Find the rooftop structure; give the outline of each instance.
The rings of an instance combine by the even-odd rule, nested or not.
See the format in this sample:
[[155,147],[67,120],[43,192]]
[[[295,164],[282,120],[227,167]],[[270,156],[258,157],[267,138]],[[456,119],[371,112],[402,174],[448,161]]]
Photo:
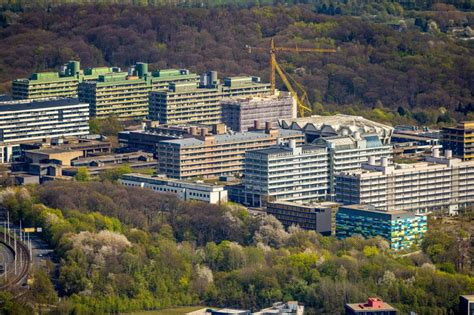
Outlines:
[[182,200],[195,200],[215,204],[225,203],[228,201],[227,196],[227,192],[222,185],[214,185],[196,181],[186,181],[174,179],[169,179],[165,177],[145,175],[136,173],[123,175],[119,181],[123,185],[133,187],[139,187],[152,189],[153,191],[165,193],[171,193],[177,195],[178,198]]
[[464,160],[474,160],[474,120],[469,122],[463,122],[459,123],[456,127],[447,127],[443,128],[442,133],[442,145],[445,150],[451,150],[454,156],[460,158]]
[[243,182],[245,186],[246,204],[255,207],[260,207],[265,206],[267,202],[278,201],[315,201],[325,199],[328,189],[328,163],[327,150],[321,147],[305,145],[297,148],[296,141],[290,140],[287,145],[274,146],[257,150],[250,150],[245,153],[244,176]]
[[393,249],[398,250],[405,249],[407,250],[420,243],[427,230],[427,219],[425,214],[415,214],[411,212],[397,210],[381,211],[370,205],[352,205],[348,206],[341,206],[338,211],[336,217],[336,237],[341,238],[350,237],[354,235],[360,235],[366,238],[370,238],[378,236],[385,238]]
[[370,204],[381,210],[395,209],[419,212],[424,212],[436,210],[447,210],[451,213],[455,213],[460,209],[464,209],[474,203],[474,161],[462,161],[451,156],[451,152],[447,150],[444,157],[440,157],[438,149],[434,149],[433,156],[427,157],[425,162],[409,164],[389,164],[388,159],[382,157],[382,162],[377,165],[372,158],[369,163],[363,165],[361,170],[340,173],[336,175],[336,201],[346,204]]
[[168,90],[155,91],[150,94],[149,118],[158,121],[162,124],[213,124],[221,122],[221,106],[220,101],[225,98],[234,97],[249,97],[265,95],[269,95],[269,84],[260,83],[260,78],[256,77],[236,77],[224,78],[224,85],[220,84],[215,71],[211,71],[201,75],[200,82],[170,83]]
[[148,114],[148,95],[150,88],[146,81],[134,76],[130,76],[125,72],[120,72],[116,73],[111,73],[100,75],[97,80],[80,83],[78,89],[79,99],[90,104],[90,113],[92,117],[105,118],[111,115],[115,115],[120,118],[125,119],[135,119],[146,118]]
[[297,301],[289,301],[285,303],[281,302],[274,303],[271,307],[264,309],[263,309],[258,312],[253,313],[253,315],[269,315],[273,314],[286,315],[292,315],[290,314],[299,315],[303,315],[304,311],[304,307],[303,305],[299,305]]
[[335,189],[335,177],[338,173],[360,169],[363,163],[368,162],[370,156],[377,162],[380,162],[382,158],[386,157],[389,161],[393,159],[392,146],[388,145],[384,145],[376,134],[369,134],[361,135],[356,131],[353,136],[333,136],[317,139],[313,141],[315,145],[326,148],[328,152],[329,178],[329,192],[330,198],[334,199]]
[[316,115],[309,117],[302,117],[291,119],[281,119],[279,122],[281,128],[287,129],[300,130],[304,132],[308,142],[312,142],[314,139],[332,136],[355,136],[357,132],[359,135],[372,134],[376,134],[383,144],[389,144],[394,128],[384,124],[371,121],[360,116],[355,116],[339,114],[331,116],[320,116]]
[[86,136],[58,138],[44,139],[40,142],[36,141],[25,143],[20,144],[20,151],[31,150],[35,150],[51,148],[55,148],[74,151],[81,151],[83,157],[111,152],[111,143],[106,137],[100,136],[90,135]]
[[256,121],[261,124],[267,121],[271,121],[273,123],[277,123],[279,119],[288,119],[296,117],[296,104],[294,99],[289,92],[279,92],[278,94],[261,97],[235,98],[224,99],[221,103],[222,107],[222,122],[226,124],[229,128],[235,131],[247,131],[253,127]]
[[27,79],[17,79],[12,81],[12,97],[15,99],[36,99],[56,97],[77,97],[77,87],[80,82],[97,79],[99,75],[111,72],[117,71],[119,68],[112,68],[104,67],[81,70],[79,61],[70,61],[62,67],[60,72],[50,72],[34,73]]
[[385,302],[378,298],[368,298],[368,301],[365,303],[360,303],[346,304],[345,307],[346,315],[357,315],[355,314],[364,315],[397,315],[398,311],[389,304]]
[[265,148],[275,144],[279,138],[285,140],[294,139],[299,143],[303,143],[303,136],[300,131],[272,129],[270,124],[266,124],[266,129],[258,132],[232,133],[224,133],[211,136],[206,128],[200,129],[200,136],[196,136],[188,138],[160,141],[157,146],[157,154],[160,164],[159,171],[172,178],[209,177],[214,177],[226,175],[231,175],[243,172],[243,162],[246,150]]

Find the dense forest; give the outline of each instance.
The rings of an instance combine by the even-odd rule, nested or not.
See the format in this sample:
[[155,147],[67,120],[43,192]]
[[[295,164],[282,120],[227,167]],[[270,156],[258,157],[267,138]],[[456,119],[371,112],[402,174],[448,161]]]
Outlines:
[[[0,204],[8,209],[16,222],[21,219],[25,226],[40,226],[44,228],[44,237],[56,251],[58,266],[51,265],[48,273],[37,270],[31,292],[21,303],[13,303],[7,292],[0,293],[0,314],[21,314],[30,312],[34,302],[50,305],[53,314],[102,314],[185,305],[229,306],[256,309],[280,300],[297,300],[305,304],[309,313],[326,314],[342,314],[344,303],[364,301],[368,296],[378,296],[398,307],[404,314],[413,311],[420,315],[453,314],[458,311],[458,295],[474,292],[473,250],[469,245],[468,231],[472,226],[472,218],[466,218],[445,230],[446,225],[430,219],[430,231],[421,245],[422,251],[408,256],[403,256],[390,250],[387,242],[379,238],[367,240],[355,237],[342,241],[293,227],[286,231],[274,217],[251,216],[246,209],[236,205],[216,206],[198,202],[183,202],[170,195],[157,193],[150,190],[126,187],[108,182],[51,182],[44,185],[25,188],[10,188],[0,192]],[[49,278],[57,279],[56,291]]]
[[453,1],[449,4],[424,1],[311,1],[301,5],[202,7],[148,6],[146,0],[143,6],[106,5],[59,5],[68,1],[45,1],[49,6],[25,6],[29,1],[6,1],[0,14],[0,91],[9,92],[11,79],[28,76],[32,72],[56,69],[69,59],[80,59],[83,67],[106,65],[128,66],[138,61],[150,62],[152,69],[177,67],[199,72],[211,69],[219,71],[220,75],[259,75],[268,80],[268,54],[263,51],[248,51],[245,46],[268,47],[270,37],[274,37],[277,45],[293,47],[337,47],[339,52],[330,54],[296,53],[278,53],[278,59],[283,68],[307,89],[316,114],[326,114],[338,112],[363,114],[369,118],[396,123],[416,122],[423,125],[440,124],[452,124],[456,120],[474,119],[474,41],[453,36],[449,31],[454,27],[465,28],[466,36],[473,36],[474,13],[467,10],[473,1]]

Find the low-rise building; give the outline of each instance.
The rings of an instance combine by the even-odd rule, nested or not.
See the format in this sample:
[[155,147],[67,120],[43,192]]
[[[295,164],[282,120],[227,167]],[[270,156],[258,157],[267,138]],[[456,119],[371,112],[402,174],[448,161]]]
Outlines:
[[304,313],[304,305],[299,305],[297,301],[289,301],[285,303],[281,302],[273,303],[272,307],[266,308],[254,313],[251,314],[255,315],[269,315],[273,314],[286,315],[303,315]]
[[0,102],[0,163],[6,163],[12,161],[12,157],[16,155],[20,156],[19,144],[45,139],[65,137],[80,136],[89,134],[89,113],[88,104],[80,102],[77,99],[69,98],[67,99],[20,100],[12,101]]
[[413,246],[419,244],[427,230],[427,218],[425,214],[416,214],[412,212],[396,210],[388,211],[381,211],[370,205],[351,205],[349,206],[341,206],[338,211],[336,217],[336,236],[342,239],[356,235],[360,235],[366,238],[371,238],[377,236],[382,237],[388,241],[392,249],[399,250],[408,250]]
[[82,157],[87,157],[93,155],[99,155],[109,153],[111,153],[111,142],[105,137],[98,135],[88,135],[84,136],[44,139],[41,141],[34,141],[20,144],[20,149],[22,154],[26,151],[31,150],[54,149],[52,148],[71,151],[82,151]]
[[321,147],[305,145],[301,147],[297,147],[295,140],[290,140],[287,145],[282,145],[256,150],[248,150],[245,155],[244,173],[243,182],[245,186],[246,201],[245,204],[255,207],[264,207],[268,202],[279,201],[315,201],[325,199],[328,191],[328,163],[327,150]]
[[310,117],[301,117],[290,119],[281,119],[279,122],[281,128],[285,129],[300,130],[305,134],[308,143],[310,143],[316,139],[320,138],[336,136],[356,136],[356,133],[360,135],[371,134],[376,134],[383,144],[389,144],[394,128],[384,124],[372,121],[360,116],[337,114],[338,115],[326,116],[322,116],[314,115]]
[[368,301],[365,303],[354,303],[345,305],[345,314],[348,315],[397,315],[398,313],[397,309],[393,308],[390,304],[386,303],[378,298],[368,298]]
[[242,173],[245,156],[245,152],[249,150],[265,148],[276,144],[278,140],[287,141],[292,139],[301,144],[303,141],[303,136],[301,132],[290,130],[273,129],[267,122],[265,130],[259,131],[239,133],[222,133],[213,135],[209,134],[205,127],[200,130],[200,136],[181,139],[160,141],[157,145],[157,155],[159,162],[159,172],[165,174],[170,178],[213,177],[238,174]]
[[315,231],[324,235],[335,235],[335,218],[339,205],[338,203],[330,202],[310,203],[312,202],[295,202],[279,201],[277,202],[268,202],[266,210],[267,214],[273,215],[287,228],[293,225],[298,226],[303,229]]
[[279,119],[290,119],[296,117],[296,104],[294,99],[289,92],[278,92],[278,94],[261,97],[237,98],[231,98],[222,100],[221,104],[222,108],[222,122],[234,131],[242,132],[243,131],[247,131],[254,126],[255,121],[262,124],[265,122],[269,121],[273,123],[277,123]]
[[390,210],[394,209],[418,212],[425,212],[437,210],[447,210],[451,213],[455,213],[460,209],[464,209],[474,203],[474,161],[463,161],[452,157],[450,150],[446,151],[445,157],[440,157],[437,149],[435,149],[432,157],[427,157],[425,162],[409,164],[389,164],[387,159],[383,158],[381,164],[370,163],[363,165],[361,170],[348,172],[343,172],[336,175],[336,201],[345,204],[370,204],[381,210]]
[[83,151],[76,151],[58,148],[46,148],[48,149],[29,150],[25,150],[24,153],[27,162],[35,164],[36,163],[51,163],[66,166],[71,166],[72,159],[73,160],[83,156]]
[[139,187],[152,189],[154,191],[158,192],[175,194],[180,200],[194,200],[201,201],[213,204],[220,204],[228,202],[227,192],[222,185],[218,185],[206,184],[202,182],[194,182],[181,180],[171,179],[161,176],[154,176],[134,173],[132,174],[124,174],[119,181],[122,185],[133,187]]
[[474,160],[474,121],[467,122],[463,122],[459,123],[456,127],[446,127],[442,129],[442,145],[445,150],[451,150],[454,156],[461,159],[466,160]]

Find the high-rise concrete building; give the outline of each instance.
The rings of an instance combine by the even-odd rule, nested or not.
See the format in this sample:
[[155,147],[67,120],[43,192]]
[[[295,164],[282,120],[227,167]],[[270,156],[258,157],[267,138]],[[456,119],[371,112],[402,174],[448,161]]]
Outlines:
[[80,82],[97,79],[99,75],[115,71],[117,71],[117,68],[99,67],[101,68],[90,68],[83,70],[80,69],[80,63],[77,61],[70,61],[63,66],[60,72],[52,72],[34,73],[27,79],[17,79],[12,81],[12,97],[15,99],[37,99],[57,97],[64,98],[78,96],[77,89]]
[[374,206],[368,205],[351,205],[349,206],[341,206],[338,211],[336,217],[336,236],[342,239],[356,235],[360,235],[366,238],[370,238],[378,236],[382,237],[388,241],[391,248],[396,250],[409,249],[415,245],[419,245],[423,237],[427,230],[427,217],[423,214],[416,214],[412,212],[396,210],[387,211],[377,210]]
[[295,141],[290,140],[287,145],[280,145],[258,150],[251,150],[246,152],[245,157],[244,176],[243,181],[245,188],[246,204],[256,207],[260,207],[265,206],[268,202],[281,201],[313,201],[322,200],[326,197],[328,189],[328,158],[326,149],[314,146],[306,146],[298,147]]
[[189,82],[187,83],[171,83],[167,91],[155,91],[150,93],[149,103],[150,113],[149,118],[153,120],[157,120],[162,124],[213,124],[221,122],[221,107],[220,102],[222,96],[218,88],[199,87],[196,83]]
[[267,214],[273,215],[287,228],[293,225],[297,226],[303,229],[315,231],[324,235],[335,235],[335,218],[339,204],[332,202],[299,202],[277,201],[275,202],[268,202],[266,210]]
[[116,73],[110,73],[99,76],[97,80],[85,82],[79,84],[79,99],[84,102],[89,103],[91,116],[99,119],[114,115],[122,119],[139,119],[146,118],[148,114],[148,95],[150,88],[146,81],[134,76],[130,76],[125,72],[120,72]]
[[296,117],[296,102],[289,92],[278,92],[278,94],[266,96],[265,97],[233,98],[224,99],[221,103],[222,107],[222,122],[235,131],[247,131],[254,126],[255,121],[262,124],[267,121],[271,121],[273,123],[277,123],[279,119],[288,119]]
[[77,99],[70,98],[66,99],[23,100],[0,102],[0,162],[5,163],[10,161],[15,151],[21,143],[31,142],[39,139],[86,135],[89,134],[89,111],[88,104],[80,102]]
[[314,141],[313,144],[327,148],[328,152],[329,176],[329,193],[332,199],[335,193],[335,176],[339,173],[360,169],[362,164],[367,162],[370,156],[376,162],[380,162],[383,157],[387,157],[390,162],[393,158],[393,149],[391,145],[384,145],[376,134],[369,134],[361,135],[356,131],[353,136],[335,136],[320,138]]
[[469,122],[463,122],[459,123],[456,127],[447,127],[443,128],[442,133],[442,145],[445,150],[451,150],[454,156],[461,159],[466,160],[474,160],[474,120]]
[[464,161],[451,157],[451,153],[448,149],[445,157],[440,157],[437,149],[435,149],[432,157],[427,157],[425,162],[409,164],[389,164],[387,158],[383,158],[379,166],[372,160],[367,164],[363,164],[362,170],[338,173],[335,180],[336,201],[346,204],[369,204],[380,210],[403,210],[417,212],[424,212],[436,210],[447,210],[451,213],[455,213],[460,210],[474,204],[474,161]]
[[221,122],[222,108],[220,102],[225,98],[247,96],[249,97],[267,95],[270,93],[270,85],[265,83],[261,83],[259,77],[237,77],[225,78],[223,86],[220,84],[215,71],[211,71],[202,75],[199,83],[192,82],[176,83],[169,84],[169,89],[165,91],[154,91],[150,93],[149,109],[150,111],[149,118],[158,121],[162,124],[213,124]]
[[259,132],[231,133],[222,133],[210,135],[206,128],[201,128],[199,136],[174,140],[170,140],[160,141],[157,145],[157,154],[159,162],[159,171],[169,177],[180,179],[194,177],[214,177],[226,175],[240,174],[243,170],[243,164],[246,151],[254,149],[262,149],[276,144],[279,138],[285,141],[293,139],[300,144],[303,142],[303,136],[301,132],[289,130],[272,129],[270,124],[266,124],[266,130]]

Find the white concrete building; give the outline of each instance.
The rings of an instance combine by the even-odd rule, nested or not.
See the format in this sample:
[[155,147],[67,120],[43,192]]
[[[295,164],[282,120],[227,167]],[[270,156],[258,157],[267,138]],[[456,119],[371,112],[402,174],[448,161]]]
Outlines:
[[380,164],[375,163],[373,158],[358,171],[344,172],[336,175],[336,201],[346,204],[369,204],[380,210],[403,210],[421,213],[441,209],[446,209],[453,214],[459,210],[474,204],[474,161],[462,161],[451,156],[451,151],[447,150],[444,157],[439,157],[439,151],[435,149],[432,157],[428,157],[425,162],[410,164],[389,164],[388,159],[384,158]]
[[123,175],[119,181],[120,184],[131,187],[149,188],[156,192],[169,193],[175,194],[180,200],[196,200],[214,204],[220,204],[228,201],[227,192],[222,185],[214,185],[198,182],[194,182],[167,178],[162,176],[153,176],[133,173]]
[[260,207],[271,201],[312,201],[324,199],[326,197],[328,188],[328,157],[326,148],[306,145],[302,147],[296,147],[296,142],[291,139],[287,145],[281,145],[259,150],[255,150],[247,151],[245,156],[244,179],[245,193],[246,203],[253,206]]
[[89,109],[88,104],[79,102],[78,99],[68,98],[66,99],[49,99],[27,100],[5,101],[0,103],[0,162],[5,163],[10,162],[15,153],[18,149],[20,143],[24,143],[47,138],[57,138],[71,136],[89,135]]
[[367,162],[371,156],[374,157],[376,162],[380,162],[382,157],[387,157],[389,161],[393,160],[393,147],[390,145],[384,145],[376,134],[371,134],[361,135],[357,132],[355,132],[354,136],[340,136],[321,138],[314,141],[313,144],[327,148],[328,152],[329,176],[329,193],[332,199],[334,197],[335,189],[335,175],[341,172],[346,172],[360,169],[363,163]]

